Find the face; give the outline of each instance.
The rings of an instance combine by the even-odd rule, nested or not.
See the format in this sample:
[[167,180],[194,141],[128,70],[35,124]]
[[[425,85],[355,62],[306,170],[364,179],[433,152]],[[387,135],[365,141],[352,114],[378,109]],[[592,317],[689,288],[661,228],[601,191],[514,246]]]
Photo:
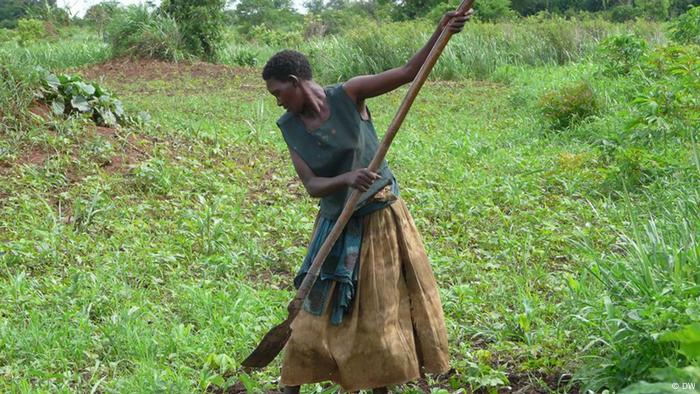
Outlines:
[[290,112],[296,113],[300,113],[303,107],[303,99],[301,90],[298,81],[293,79],[286,81],[280,81],[274,78],[270,78],[266,83],[267,90],[276,98],[278,106],[281,106]]

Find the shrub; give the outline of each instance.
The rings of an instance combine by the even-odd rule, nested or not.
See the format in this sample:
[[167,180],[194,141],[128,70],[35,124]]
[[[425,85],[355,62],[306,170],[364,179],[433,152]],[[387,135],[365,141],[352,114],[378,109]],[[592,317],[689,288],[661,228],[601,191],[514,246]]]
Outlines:
[[645,40],[633,34],[629,34],[618,35],[609,37],[602,41],[598,49],[598,54],[602,63],[605,68],[606,73],[613,75],[625,75],[629,73],[634,66],[638,64],[640,59],[645,53],[647,49],[647,44]]
[[632,103],[635,115],[634,121],[630,125],[630,130],[635,131],[633,135],[651,144],[656,144],[658,140],[666,146],[670,137],[682,138],[689,140],[700,125],[700,120],[697,115],[700,110],[700,46],[669,46],[659,48],[648,55],[641,64],[640,73],[642,77],[639,92]]
[[15,30],[0,28],[0,43],[11,41],[15,40],[17,38],[17,34]]
[[186,50],[194,56],[208,60],[213,60],[221,45],[225,15],[224,10],[227,0],[164,0],[160,8],[175,20],[180,28],[181,36]]
[[635,6],[639,8],[644,16],[649,19],[658,20],[664,20],[668,19],[670,11],[670,0],[635,0]]
[[265,45],[279,47],[285,47],[289,48],[294,47],[298,47],[302,42],[302,37],[299,32],[291,31],[272,30],[265,25],[258,25],[253,27],[249,33],[253,40]]
[[126,56],[158,59],[169,61],[180,61],[188,56],[183,43],[181,33],[177,24],[174,19],[159,12],[152,12],[144,6],[130,6],[123,13],[119,13],[110,23],[107,28],[107,39],[112,49],[114,56]]
[[594,93],[590,86],[587,82],[581,82],[575,85],[565,87],[557,91],[551,91],[542,96],[539,101],[539,105],[543,114],[552,124],[555,129],[562,129],[567,128],[584,119],[594,114],[598,111],[598,103]]
[[611,9],[610,18],[612,21],[620,23],[640,17],[642,14],[641,10],[629,4],[621,4]]
[[693,44],[700,45],[700,6],[692,8],[687,12],[676,19],[671,26],[670,33],[670,37],[675,41],[682,44]]
[[47,33],[44,22],[36,19],[20,19],[18,22],[18,28],[17,28],[20,41],[21,45],[25,45],[29,43],[46,37]]

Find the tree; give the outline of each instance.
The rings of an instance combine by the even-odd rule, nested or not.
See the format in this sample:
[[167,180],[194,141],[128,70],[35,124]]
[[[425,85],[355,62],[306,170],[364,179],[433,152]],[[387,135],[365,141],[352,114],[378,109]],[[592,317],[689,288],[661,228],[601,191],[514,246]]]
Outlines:
[[44,11],[46,9],[56,8],[56,0],[0,0],[0,28],[17,28],[17,20],[27,16],[34,16],[41,15]]
[[295,11],[291,0],[241,0],[237,5],[234,12],[236,16],[236,23],[239,31],[244,34],[248,34],[254,26],[263,26],[271,30],[284,30],[302,21],[303,17]]
[[91,6],[86,12],[84,19],[91,22],[95,27],[101,37],[103,36],[106,26],[119,9],[119,3],[114,0],[110,0]]

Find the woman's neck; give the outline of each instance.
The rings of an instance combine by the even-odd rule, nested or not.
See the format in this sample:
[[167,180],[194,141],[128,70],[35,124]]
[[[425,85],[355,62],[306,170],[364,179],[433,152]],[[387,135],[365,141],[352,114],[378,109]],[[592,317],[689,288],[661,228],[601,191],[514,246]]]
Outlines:
[[324,118],[329,112],[328,103],[324,89],[319,84],[312,80],[304,82],[303,88],[305,99],[305,104],[301,111],[300,116],[311,119],[316,118]]

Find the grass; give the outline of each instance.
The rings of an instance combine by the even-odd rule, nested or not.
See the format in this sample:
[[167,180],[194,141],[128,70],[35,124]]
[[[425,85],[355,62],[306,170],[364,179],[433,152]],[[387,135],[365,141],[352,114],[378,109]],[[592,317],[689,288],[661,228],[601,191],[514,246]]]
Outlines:
[[[238,366],[264,332],[285,317],[292,276],[303,258],[316,208],[297,180],[274,121],[282,113],[265,90],[257,69],[237,69],[233,75],[213,72],[201,76],[182,64],[178,73],[144,79],[107,76],[104,84],[119,95],[129,112],[148,111],[154,120],[148,125],[119,130],[116,134],[100,134],[81,121],[30,118],[23,128],[0,136],[0,392],[205,392],[209,386],[243,384],[251,393],[276,389],[280,360],[267,369],[247,376]],[[535,391],[568,393],[573,374],[580,385],[596,390],[607,387],[619,388],[649,376],[652,368],[684,365],[673,345],[656,343],[654,335],[697,320],[697,300],[691,288],[698,278],[697,233],[697,142],[687,141],[662,148],[643,148],[655,160],[666,159],[665,170],[630,189],[620,176],[626,174],[605,147],[605,141],[625,139],[624,116],[635,93],[626,79],[600,76],[600,66],[583,58],[545,64],[497,63],[484,80],[428,81],[387,157],[424,240],[440,286],[455,371],[450,382],[430,381],[431,386],[489,390],[510,385]],[[552,130],[538,109],[536,100],[547,92],[586,79],[602,102],[600,113],[563,131]],[[378,131],[385,130],[406,91],[402,89],[369,102]],[[421,392],[415,385],[394,388],[403,393]],[[304,392],[320,392],[328,387],[311,385]],[[122,157],[122,167],[104,165]]]

